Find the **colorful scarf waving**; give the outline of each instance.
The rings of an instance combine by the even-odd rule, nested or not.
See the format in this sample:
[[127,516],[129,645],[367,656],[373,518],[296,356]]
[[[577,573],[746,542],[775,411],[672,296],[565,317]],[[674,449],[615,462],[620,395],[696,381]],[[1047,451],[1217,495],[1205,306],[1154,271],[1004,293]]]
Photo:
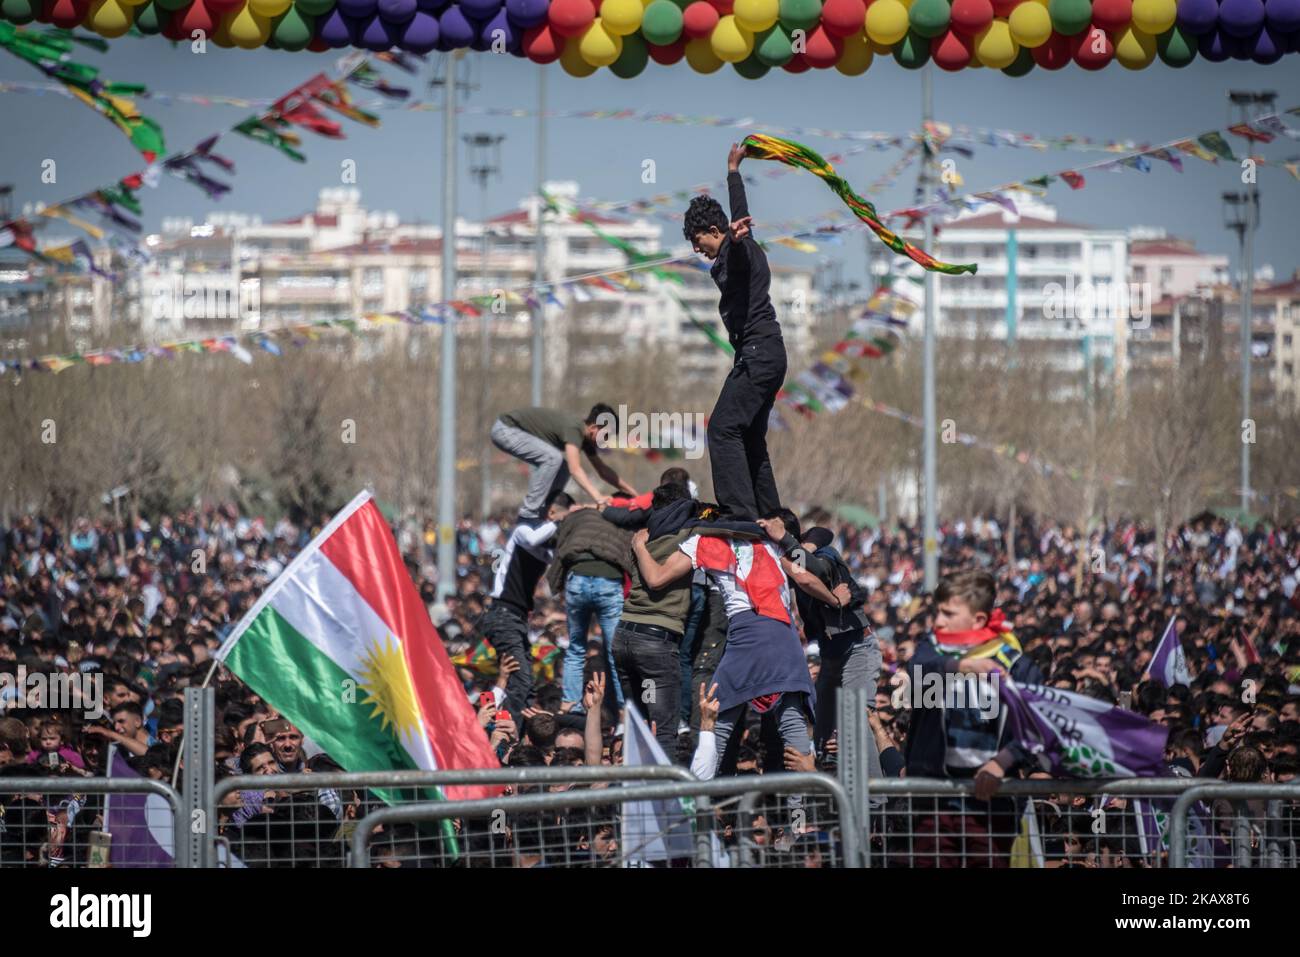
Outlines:
[[977,270],[977,264],[951,264],[938,261],[922,250],[906,242],[881,222],[873,205],[855,192],[824,158],[808,147],[792,141],[761,134],[751,134],[742,141],[747,150],[746,155],[758,159],[773,160],[809,171],[822,178],[860,220],[866,223],[881,241],[896,253],[905,255],[926,269],[952,275],[967,273],[974,274]]

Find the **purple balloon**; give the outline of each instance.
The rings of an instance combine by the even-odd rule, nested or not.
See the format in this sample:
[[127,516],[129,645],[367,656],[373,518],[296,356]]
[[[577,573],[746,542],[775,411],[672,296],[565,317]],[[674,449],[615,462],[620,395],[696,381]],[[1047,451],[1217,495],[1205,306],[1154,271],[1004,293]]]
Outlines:
[[421,11],[436,15],[439,14],[448,6],[449,0],[417,0],[417,7]]
[[1219,10],[1219,28],[1231,36],[1239,38],[1251,38],[1262,25],[1265,17],[1263,0],[1222,0]]
[[495,48],[507,52],[520,46],[523,32],[511,24],[506,9],[500,9],[489,21],[479,26],[474,49],[481,51],[489,51]]
[[490,19],[501,7],[501,0],[460,0],[459,5],[468,19],[475,21],[485,21]]
[[1200,55],[1210,62],[1223,62],[1231,57],[1225,45],[1225,35],[1217,29],[1202,35],[1198,39],[1198,51]]
[[318,21],[317,34],[324,42],[332,48],[341,48],[351,45],[352,40],[348,22],[337,7],[325,17]]
[[404,26],[400,45],[402,49],[416,53],[426,53],[432,51],[436,46],[439,35],[439,30],[437,18],[428,13],[417,12],[410,22]]
[[399,25],[406,24],[414,15],[417,9],[416,0],[378,0],[378,13],[388,24]]
[[1284,35],[1270,30],[1265,26],[1250,42],[1250,58],[1256,62],[1265,65],[1277,62],[1286,50],[1287,41]]
[[376,0],[337,0],[336,8],[349,18],[360,19],[367,19],[375,13],[377,8]]
[[1219,5],[1217,0],[1178,0],[1177,9],[1177,25],[1185,31],[1197,36],[1205,34],[1213,30],[1217,23],[1219,14]]
[[1266,0],[1265,5],[1266,22],[1269,27],[1280,33],[1290,33],[1300,30],[1300,0]]
[[446,49],[455,49],[468,47],[475,39],[476,31],[459,6],[452,5],[439,16],[440,42],[439,50],[445,48],[440,44],[446,44]]
[[401,28],[386,24],[377,14],[364,21],[360,21],[360,29],[354,32],[354,45],[364,49],[379,52],[386,51],[396,46],[401,33]]
[[549,4],[549,0],[506,0],[505,6],[512,23],[523,28],[528,28],[539,24],[547,19]]

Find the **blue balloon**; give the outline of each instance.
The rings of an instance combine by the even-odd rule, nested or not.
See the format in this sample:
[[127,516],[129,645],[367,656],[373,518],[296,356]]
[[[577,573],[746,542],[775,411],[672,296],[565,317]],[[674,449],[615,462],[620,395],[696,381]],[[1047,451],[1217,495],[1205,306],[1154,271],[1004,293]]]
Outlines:
[[460,0],[459,4],[467,18],[476,21],[485,21],[491,19],[502,6],[502,0]]
[[378,0],[378,13],[387,23],[396,25],[407,24],[415,14],[417,9],[416,0]]
[[319,24],[317,34],[323,42],[332,48],[340,48],[350,46],[352,42],[351,32],[347,19],[336,6]]
[[358,19],[367,19],[377,11],[377,0],[337,0],[336,8],[349,18]]
[[[467,18],[459,6],[453,4],[439,16],[440,42],[446,45],[445,49],[458,49],[468,47],[474,42],[476,35],[475,27]],[[439,49],[444,49],[440,44]]]
[[513,23],[520,27],[527,28],[538,25],[547,19],[549,4],[549,0],[506,0],[505,7],[508,15]]
[[1211,32],[1216,26],[1218,21],[1219,7],[1217,0],[1178,0],[1176,24],[1186,32],[1198,36]]
[[1277,62],[1287,50],[1289,46],[1289,37],[1279,32],[1270,30],[1266,25],[1253,40],[1251,44],[1251,58],[1257,63],[1266,65]]
[[1265,0],[1266,25],[1281,34],[1290,34],[1300,29],[1300,0]]
[[502,8],[488,21],[480,27],[474,48],[481,51],[509,52],[521,46],[523,31],[511,23],[506,10]]
[[385,23],[383,19],[376,14],[365,23],[361,31],[360,36],[355,39],[355,45],[365,49],[377,52],[386,51],[398,45],[402,28]]
[[417,12],[411,20],[403,28],[402,37],[399,44],[402,49],[416,53],[426,53],[432,51],[436,46],[440,32],[437,18],[426,12]]

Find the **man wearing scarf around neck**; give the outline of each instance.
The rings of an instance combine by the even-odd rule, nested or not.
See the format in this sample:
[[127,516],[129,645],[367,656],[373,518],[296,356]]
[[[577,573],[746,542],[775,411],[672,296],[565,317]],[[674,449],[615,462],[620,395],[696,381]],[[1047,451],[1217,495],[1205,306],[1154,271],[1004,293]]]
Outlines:
[[[1016,801],[995,796],[1003,778],[1017,767],[1033,765],[1031,757],[1011,739],[1005,726],[1006,709],[995,697],[962,704],[949,699],[948,688],[973,676],[1009,678],[1020,684],[1042,684],[1043,676],[1030,658],[1022,655],[1019,643],[999,610],[993,607],[997,584],[988,572],[973,570],[956,573],[942,580],[934,594],[936,613],[934,634],[919,644],[907,667],[914,709],[906,749],[907,777],[974,779],[975,797],[941,798],[936,813],[915,819],[912,867],[1007,867],[1009,851],[1016,834]],[[944,692],[936,705],[926,690],[940,683]]]

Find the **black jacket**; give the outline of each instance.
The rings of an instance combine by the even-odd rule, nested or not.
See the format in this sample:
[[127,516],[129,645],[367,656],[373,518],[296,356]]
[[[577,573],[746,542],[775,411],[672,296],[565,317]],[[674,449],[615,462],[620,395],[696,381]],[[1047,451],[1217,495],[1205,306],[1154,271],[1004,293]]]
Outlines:
[[[721,293],[719,312],[728,333],[729,340],[738,355],[742,346],[746,341],[780,335],[780,328],[770,296],[771,272],[764,252],[754,239],[752,229],[749,235],[737,243],[727,233],[710,272]],[[729,196],[732,222],[749,215],[743,181],[738,172],[729,172],[728,177]]]

